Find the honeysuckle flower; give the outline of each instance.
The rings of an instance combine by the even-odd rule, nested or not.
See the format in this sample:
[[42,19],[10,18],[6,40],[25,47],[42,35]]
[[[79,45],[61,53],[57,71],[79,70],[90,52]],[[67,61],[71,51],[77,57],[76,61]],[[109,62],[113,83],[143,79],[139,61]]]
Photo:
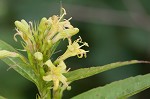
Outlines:
[[23,19],[20,21],[15,21],[15,24],[18,29],[24,33],[30,32],[27,30],[29,30],[29,26],[27,22]]
[[22,32],[21,37],[24,38],[22,39],[26,41],[26,39],[30,39],[33,43],[34,42],[34,38],[32,34],[33,34],[32,31],[33,31],[33,27],[32,22],[28,22],[31,24],[29,24],[24,20],[23,19],[20,21],[15,21],[15,24],[18,30],[17,33],[19,31],[21,34]]
[[[44,17],[42,18],[39,24],[34,24],[31,22],[29,22],[29,23],[24,20],[19,21],[15,21],[16,29],[17,33],[14,36],[14,38],[17,42],[16,35],[20,35],[24,42],[22,44],[24,48],[27,52],[32,54],[32,56],[35,52],[40,51],[45,54],[50,52],[47,51],[49,51],[52,46],[48,47],[49,49],[46,49],[48,48],[44,45],[48,45],[47,44],[50,40],[53,46],[57,41],[58,41],[62,39],[70,38],[71,37],[79,32],[79,30],[78,28],[74,28],[69,21],[71,20],[71,18],[67,20],[62,18],[66,15],[66,12],[64,8],[62,8],[63,12],[62,16],[54,15],[48,19]],[[45,49],[47,50],[42,50]],[[38,50],[39,49],[41,50]]]
[[64,21],[60,22],[59,25],[60,25],[59,30],[60,31],[64,29],[69,28],[69,29],[74,28],[69,21],[73,18],[71,18],[67,20],[65,18]]
[[59,16],[54,15],[47,20],[49,21],[51,26],[50,30],[47,35],[46,38],[47,39],[51,39],[58,33],[59,21]]
[[60,82],[65,86],[67,87],[68,86],[67,82],[67,78],[62,74],[67,72],[65,63],[62,61],[61,61],[57,67],[50,61],[52,60],[47,60],[49,61],[46,61],[45,65],[47,65],[49,69],[49,71],[48,71],[46,76],[43,76],[43,80],[48,81],[53,81],[54,86],[53,89],[56,90],[58,89]]
[[73,28],[69,29],[66,29],[58,33],[52,40],[53,43],[55,43],[59,40],[62,39],[69,38],[74,35],[78,33],[79,31],[79,29],[77,28]]
[[43,33],[43,31],[44,33],[47,28],[49,23],[47,18],[43,17],[40,22],[39,26],[38,27],[39,32]]
[[39,61],[43,60],[43,54],[41,52],[38,52],[34,53],[34,55],[35,59]]
[[22,21],[15,21],[15,24],[17,28],[16,29],[17,32],[14,36],[15,41],[17,41],[16,36],[19,35],[20,35],[23,40],[24,41],[23,46],[25,50],[30,50],[28,51],[33,52],[35,48],[35,40],[33,35],[34,29],[32,23],[33,22],[28,22],[31,24],[29,24],[24,20],[20,20]]
[[55,32],[51,33],[52,38],[56,33],[54,33],[58,31],[59,23],[59,19],[60,17],[56,15],[53,15],[53,16],[49,18],[49,20],[51,24],[52,28],[51,26],[51,30],[52,30]]
[[[68,48],[65,53],[56,60],[55,63],[57,63],[61,61],[63,61],[68,58],[74,56],[76,56],[77,54],[78,58],[82,58],[83,56],[86,57],[86,53],[90,51],[86,51],[83,49],[81,49],[81,47],[86,46],[88,47],[89,46],[88,43],[84,42],[83,43],[81,37],[78,37],[80,38],[76,40],[72,43],[70,39],[69,40],[69,45],[67,46]],[[79,43],[82,43],[82,45],[79,45]]]
[[66,13],[65,9],[63,9],[63,13],[64,12],[60,17],[55,15],[51,17],[48,19],[51,25],[51,28],[48,34],[47,39],[52,39],[53,43],[55,43],[61,39],[69,38],[74,35],[78,33],[79,31],[79,29],[78,28],[74,28],[69,21],[71,18],[67,20],[65,19],[62,20],[62,19]]

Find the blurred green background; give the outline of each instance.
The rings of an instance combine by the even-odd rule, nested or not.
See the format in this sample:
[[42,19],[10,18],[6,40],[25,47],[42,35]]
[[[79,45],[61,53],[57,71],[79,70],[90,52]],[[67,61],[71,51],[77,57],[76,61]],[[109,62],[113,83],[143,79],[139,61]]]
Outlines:
[[[87,58],[79,59],[75,57],[67,60],[66,62],[67,66],[71,67],[71,70],[93,66],[97,66],[119,61],[133,60],[134,59],[141,60],[145,60],[149,61],[150,59],[150,5],[149,7],[150,1],[148,0],[87,0],[63,0],[62,3],[67,12],[66,18],[74,17],[71,21],[74,26],[80,28],[80,33],[73,39],[75,39],[80,35],[84,41],[88,42],[90,46],[88,50],[90,51]],[[49,17],[55,14],[59,14],[60,0],[0,0],[0,39],[6,42],[19,49],[22,48],[19,42],[14,42],[13,37],[15,30],[14,21],[24,19],[28,21],[37,21],[44,17]],[[65,91],[64,99],[69,99],[73,96],[88,90],[95,87],[102,86],[113,81],[114,81],[141,74],[145,74],[150,72],[150,64],[137,64],[139,65],[134,65],[123,67],[105,72],[88,78],[80,81],[77,81],[71,84],[73,90],[69,91]],[[0,60],[0,95],[1,95],[9,99],[34,99],[37,92],[36,86],[29,81],[28,81],[13,70],[11,69],[7,70],[9,67]],[[150,89],[144,91],[139,94],[132,97],[130,99],[150,99]],[[61,44],[57,50],[61,48],[64,49],[63,45],[67,44],[64,40]],[[62,52],[56,54],[62,54]]]

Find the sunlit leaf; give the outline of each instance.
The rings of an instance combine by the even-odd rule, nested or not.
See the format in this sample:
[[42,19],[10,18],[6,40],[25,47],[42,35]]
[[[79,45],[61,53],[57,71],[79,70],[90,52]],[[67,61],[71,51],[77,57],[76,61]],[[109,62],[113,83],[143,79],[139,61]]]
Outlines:
[[147,75],[141,75],[143,76],[140,75],[135,77],[131,77],[126,79],[114,82],[103,87],[94,88],[94,89],[88,91],[74,97],[71,99],[127,99],[127,98],[136,94],[148,88],[150,88],[150,74],[145,74]]

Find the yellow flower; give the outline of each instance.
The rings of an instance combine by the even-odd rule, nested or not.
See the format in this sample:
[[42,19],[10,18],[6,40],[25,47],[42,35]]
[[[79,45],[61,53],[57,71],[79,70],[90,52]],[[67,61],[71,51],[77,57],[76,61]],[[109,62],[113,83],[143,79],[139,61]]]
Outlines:
[[69,38],[78,33],[79,31],[79,29],[77,28],[70,28],[72,29],[67,29],[63,30],[56,35],[52,40],[53,43],[55,43],[59,40],[62,39]]
[[67,82],[67,78],[62,74],[68,72],[66,70],[66,66],[64,62],[62,60],[57,67],[50,61],[52,60],[47,60],[49,61],[45,61],[47,62],[45,63],[48,67],[50,71],[48,72],[46,76],[43,76],[43,80],[48,81],[53,81],[54,86],[53,89],[56,90],[58,89],[60,81],[61,82],[62,82],[64,86],[65,84],[66,88],[68,86]]
[[[86,46],[88,47],[89,46],[88,43],[84,42],[83,43],[81,37],[78,38],[80,39],[75,40],[72,44],[71,39],[69,39],[69,43],[68,48],[64,54],[58,58],[55,62],[56,64],[60,62],[60,61],[64,61],[66,59],[70,57],[75,56],[76,56],[77,54],[78,58],[82,58],[83,56],[86,57],[86,53],[90,51],[86,51],[83,49],[81,49],[81,47]],[[82,45],[79,45],[79,43],[82,43]]]
[[54,15],[47,20],[50,22],[51,26],[51,28],[47,35],[46,39],[52,39],[52,42],[55,43],[61,39],[69,38],[78,33],[79,31],[79,29],[78,28],[74,28],[69,21],[71,20],[71,18],[67,20],[62,18],[66,15],[66,12],[64,8],[62,8],[63,12],[64,13],[60,16],[58,16]]
[[46,37],[47,40],[50,39],[54,38],[52,37],[55,36],[58,31],[59,23],[59,17],[55,15],[54,15],[48,19],[49,22],[51,26],[51,28]]
[[16,29],[17,32],[14,36],[14,40],[17,41],[16,37],[17,35],[21,36],[21,37],[23,40],[24,41],[22,45],[23,45],[23,46],[26,51],[29,50],[30,50],[32,53],[34,49],[33,46],[35,46],[35,42],[33,34],[34,34],[34,30],[32,22],[29,22],[29,24],[24,20],[23,19],[20,21],[15,21]]

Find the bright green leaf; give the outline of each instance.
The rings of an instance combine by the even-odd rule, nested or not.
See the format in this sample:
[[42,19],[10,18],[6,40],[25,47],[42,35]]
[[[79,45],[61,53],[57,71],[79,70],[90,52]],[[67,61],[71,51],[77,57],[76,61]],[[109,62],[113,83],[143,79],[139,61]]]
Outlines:
[[1,96],[0,95],[0,99],[7,99],[5,98]]
[[[35,78],[37,78],[34,72],[31,68],[29,64],[25,63],[20,57],[5,57],[7,58],[3,58],[2,61],[3,61],[12,68],[24,77],[31,81],[35,83],[37,83],[37,79]],[[0,40],[0,50],[8,50],[9,51],[18,53],[13,47],[4,42]]]
[[145,63],[145,61],[141,61],[133,60],[132,61],[118,62],[109,64],[102,66],[93,67],[87,68],[78,69],[73,71],[72,71],[69,72],[65,74],[64,73],[65,77],[67,77],[68,81],[70,82],[81,79],[94,75],[108,70],[119,67],[132,64],[141,63]]
[[103,87],[94,88],[94,89],[88,91],[74,97],[71,99],[125,99],[131,96],[144,90],[148,88],[150,88],[150,74],[145,74],[147,75],[140,75],[135,77],[131,77],[126,79],[114,82]]

